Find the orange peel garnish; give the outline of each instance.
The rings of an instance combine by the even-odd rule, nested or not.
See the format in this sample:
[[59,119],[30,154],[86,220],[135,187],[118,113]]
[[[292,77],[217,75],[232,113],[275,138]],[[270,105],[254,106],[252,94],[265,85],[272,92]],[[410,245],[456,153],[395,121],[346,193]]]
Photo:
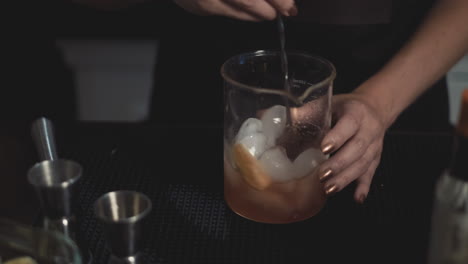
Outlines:
[[271,178],[263,169],[255,157],[251,155],[249,151],[242,145],[242,144],[238,143],[233,146],[233,155],[234,161],[240,172],[243,178],[249,185],[258,190],[263,190],[267,188],[272,182]]

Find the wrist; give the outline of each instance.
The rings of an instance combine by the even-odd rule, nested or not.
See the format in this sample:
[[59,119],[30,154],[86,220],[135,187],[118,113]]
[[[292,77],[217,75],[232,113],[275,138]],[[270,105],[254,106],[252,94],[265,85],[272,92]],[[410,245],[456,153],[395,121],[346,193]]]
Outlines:
[[383,125],[386,129],[390,127],[395,121],[399,115],[404,109],[405,107],[392,91],[392,88],[385,82],[379,82],[376,78],[372,78],[360,85],[353,93],[355,95],[360,97],[366,104],[370,106],[375,113],[379,118]]

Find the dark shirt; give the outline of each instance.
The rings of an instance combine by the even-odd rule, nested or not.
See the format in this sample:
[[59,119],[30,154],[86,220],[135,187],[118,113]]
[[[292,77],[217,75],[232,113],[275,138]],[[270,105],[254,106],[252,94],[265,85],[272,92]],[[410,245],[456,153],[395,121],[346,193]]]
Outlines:
[[[154,97],[152,107],[152,120],[156,122],[171,123],[187,122],[202,123],[221,123],[223,119],[223,82],[219,73],[222,63],[228,58],[238,53],[262,49],[279,49],[279,43],[276,23],[269,21],[258,23],[240,21],[219,17],[201,17],[189,14],[175,7],[172,16],[173,27],[161,38],[159,58],[156,73]],[[434,1],[408,0],[404,1],[376,0],[334,0],[330,1],[304,0],[299,3],[299,16],[286,19],[286,48],[305,51],[325,57],[333,63],[337,69],[337,76],[334,86],[334,94],[350,92],[382,67],[408,39],[420,23]],[[437,83],[402,114],[391,129],[410,130],[449,130],[448,111],[448,101],[444,78]]]
[[379,24],[390,23],[392,11],[392,0],[329,0],[325,1],[321,0],[304,0],[300,1],[296,1],[300,11],[295,19],[323,24],[359,25],[370,24]]

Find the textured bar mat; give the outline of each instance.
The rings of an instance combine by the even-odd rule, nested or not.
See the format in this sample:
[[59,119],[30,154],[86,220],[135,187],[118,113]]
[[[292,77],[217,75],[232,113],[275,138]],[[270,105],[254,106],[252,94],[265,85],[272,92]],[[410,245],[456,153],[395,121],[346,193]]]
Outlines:
[[[386,137],[381,164],[377,170],[368,198],[364,205],[357,205],[352,201],[353,185],[329,199],[325,207],[317,216],[299,223],[284,225],[262,224],[243,219],[232,212],[224,203],[222,185],[222,145],[190,143],[194,137],[171,141],[187,133],[183,130],[149,133],[153,139],[135,138],[130,134],[118,140],[91,141],[79,138],[63,147],[63,156],[74,159],[84,166],[84,175],[80,188],[78,215],[80,232],[86,240],[94,256],[95,263],[107,263],[109,252],[103,239],[101,226],[94,217],[92,207],[95,200],[105,192],[121,189],[137,190],[149,196],[153,203],[153,210],[145,222],[144,258],[151,263],[341,263],[347,261],[366,263],[403,263],[424,263],[426,251],[434,181],[447,165],[450,153],[450,137],[445,135],[391,134]],[[220,134],[218,129],[197,132],[198,140],[212,140]],[[192,146],[182,153],[183,146]]]

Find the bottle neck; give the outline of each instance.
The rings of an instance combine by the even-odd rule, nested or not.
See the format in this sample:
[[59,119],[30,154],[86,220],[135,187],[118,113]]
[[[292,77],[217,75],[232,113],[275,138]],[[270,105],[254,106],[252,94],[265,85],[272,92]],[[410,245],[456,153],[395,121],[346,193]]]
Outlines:
[[460,135],[456,133],[454,140],[454,150],[451,162],[449,171],[452,176],[461,180],[468,182],[468,138]]

